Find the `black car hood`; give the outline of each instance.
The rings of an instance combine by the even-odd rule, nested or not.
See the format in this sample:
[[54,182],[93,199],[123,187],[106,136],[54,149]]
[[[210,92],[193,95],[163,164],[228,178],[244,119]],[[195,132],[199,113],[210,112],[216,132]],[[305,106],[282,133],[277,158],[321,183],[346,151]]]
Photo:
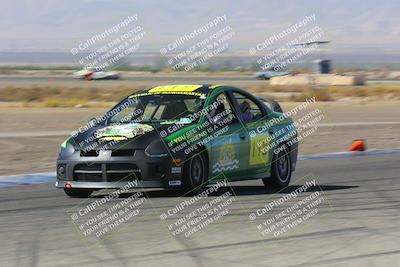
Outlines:
[[116,149],[144,149],[154,140],[160,139],[159,132],[168,127],[168,125],[164,125],[145,123],[128,123],[124,124],[96,125],[88,129],[84,132],[79,132],[76,136],[71,138],[69,142],[73,145],[76,150],[93,150]]

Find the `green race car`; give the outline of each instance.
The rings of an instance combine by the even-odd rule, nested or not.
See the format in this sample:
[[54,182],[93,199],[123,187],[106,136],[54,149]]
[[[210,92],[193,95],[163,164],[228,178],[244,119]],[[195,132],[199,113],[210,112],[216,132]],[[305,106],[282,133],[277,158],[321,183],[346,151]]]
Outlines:
[[88,197],[95,190],[110,188],[120,188],[128,184],[130,188],[157,187],[176,189],[183,189],[187,192],[200,192],[205,186],[221,181],[235,181],[261,178],[265,185],[280,188],[288,186],[297,161],[297,132],[292,120],[283,113],[278,103],[270,99],[259,99],[244,90],[235,87],[223,85],[169,85],[160,86],[137,92],[124,99],[102,117],[90,120],[87,125],[77,130],[62,144],[57,162],[57,178],[56,187],[64,189],[65,193],[72,197]]

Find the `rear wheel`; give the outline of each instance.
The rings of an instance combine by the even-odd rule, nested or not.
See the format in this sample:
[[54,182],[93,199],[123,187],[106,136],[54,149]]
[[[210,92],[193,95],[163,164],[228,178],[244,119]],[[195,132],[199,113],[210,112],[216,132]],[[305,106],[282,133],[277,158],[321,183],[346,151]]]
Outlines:
[[88,189],[73,189],[68,188],[64,189],[65,194],[69,196],[69,197],[76,198],[86,198],[90,197],[90,196],[93,191],[94,190]]
[[205,157],[202,153],[192,155],[186,164],[185,164],[184,168],[185,170],[184,175],[183,188],[185,192],[189,192],[192,194],[196,194],[201,192],[204,190],[208,177],[208,165],[207,161]]
[[280,149],[279,154],[274,154],[273,161],[271,168],[271,177],[263,179],[263,182],[266,187],[269,187],[281,189],[287,187],[289,184],[291,179],[292,169],[291,160],[289,151],[286,147],[285,149]]

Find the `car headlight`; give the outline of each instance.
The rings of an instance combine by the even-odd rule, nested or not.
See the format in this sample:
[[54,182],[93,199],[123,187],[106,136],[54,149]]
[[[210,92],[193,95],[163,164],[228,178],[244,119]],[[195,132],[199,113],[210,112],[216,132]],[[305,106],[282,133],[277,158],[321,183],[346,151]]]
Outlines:
[[65,158],[72,155],[73,154],[75,150],[73,146],[69,141],[69,137],[68,139],[64,141],[61,145],[60,150],[60,156],[61,158]]
[[66,165],[64,164],[59,164],[57,167],[57,178],[61,180],[65,180],[66,176]]
[[147,146],[147,147],[144,152],[145,152],[146,156],[151,157],[165,157],[169,155],[169,154],[162,140],[157,140],[152,142]]

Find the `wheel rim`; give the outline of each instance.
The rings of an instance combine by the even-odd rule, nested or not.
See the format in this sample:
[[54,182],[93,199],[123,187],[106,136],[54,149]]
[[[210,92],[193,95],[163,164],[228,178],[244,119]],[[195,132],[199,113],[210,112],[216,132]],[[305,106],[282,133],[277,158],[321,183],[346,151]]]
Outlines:
[[193,185],[197,186],[201,184],[203,179],[203,161],[201,157],[197,155],[192,159],[191,166],[191,172],[190,170],[191,180]]
[[288,180],[289,174],[289,155],[283,150],[284,151],[280,151],[277,158],[277,168],[279,179],[282,183],[284,183]]

